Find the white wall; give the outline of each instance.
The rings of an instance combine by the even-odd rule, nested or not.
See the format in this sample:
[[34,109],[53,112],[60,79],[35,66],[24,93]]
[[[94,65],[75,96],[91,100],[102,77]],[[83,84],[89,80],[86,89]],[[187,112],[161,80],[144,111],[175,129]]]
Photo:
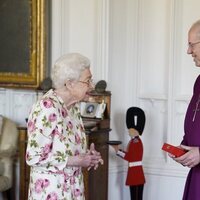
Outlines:
[[[195,67],[190,56],[186,55],[187,43],[187,30],[194,21],[200,18],[199,8],[200,0],[85,0],[52,0],[52,57],[50,63],[54,62],[61,54],[68,52],[81,52],[92,60],[92,69],[95,80],[105,79],[108,84],[108,88],[112,93],[111,139],[122,139],[124,148],[129,139],[125,123],[125,114],[128,107],[133,106],[139,106],[145,110],[147,120],[145,129],[142,137],[144,144],[144,165],[146,180],[144,191],[144,200],[174,200],[181,199],[187,170],[173,162],[161,149],[163,143],[167,142],[178,145],[182,139],[184,115],[192,92],[193,83],[199,72]],[[30,106],[37,97],[34,92],[4,89],[0,91],[0,113],[13,119],[20,124],[24,124]],[[129,190],[124,184],[126,177],[126,163],[115,156],[110,148],[109,185],[109,200],[129,200]]]

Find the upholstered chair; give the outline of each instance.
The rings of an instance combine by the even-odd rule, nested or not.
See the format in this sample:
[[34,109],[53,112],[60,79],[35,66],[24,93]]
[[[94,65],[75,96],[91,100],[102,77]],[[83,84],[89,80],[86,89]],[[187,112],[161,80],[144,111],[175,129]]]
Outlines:
[[2,192],[4,199],[8,199],[7,196],[7,192],[10,188],[11,189],[13,182],[13,171],[14,173],[13,164],[14,157],[16,154],[17,147],[18,141],[18,132],[17,127],[15,123],[9,119],[0,115],[0,192]]

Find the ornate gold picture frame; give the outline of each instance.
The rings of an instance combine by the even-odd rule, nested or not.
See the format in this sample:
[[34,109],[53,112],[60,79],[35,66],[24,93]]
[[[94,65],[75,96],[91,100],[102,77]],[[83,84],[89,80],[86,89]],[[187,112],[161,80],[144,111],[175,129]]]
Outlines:
[[47,50],[46,46],[47,38],[47,7],[46,0],[0,0],[0,25],[1,29],[0,34],[0,87],[21,88],[28,88],[37,89],[42,81],[45,77],[45,68],[47,56]]

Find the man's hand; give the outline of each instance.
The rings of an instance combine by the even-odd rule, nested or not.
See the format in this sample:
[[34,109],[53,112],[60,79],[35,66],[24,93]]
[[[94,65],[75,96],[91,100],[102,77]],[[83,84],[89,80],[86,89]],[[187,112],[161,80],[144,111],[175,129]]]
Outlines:
[[179,157],[175,158],[173,158],[175,161],[183,165],[184,166],[186,166],[190,168],[194,167],[200,163],[200,156],[199,147],[192,147],[183,145],[179,146],[187,151],[188,152],[183,155]]

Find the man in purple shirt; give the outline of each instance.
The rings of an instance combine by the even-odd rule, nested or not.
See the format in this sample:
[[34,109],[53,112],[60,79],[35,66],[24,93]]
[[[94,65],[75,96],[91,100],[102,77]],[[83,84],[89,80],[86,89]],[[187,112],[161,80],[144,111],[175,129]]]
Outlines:
[[[187,167],[191,168],[188,175],[183,196],[183,200],[199,200],[200,198],[200,160],[200,122],[200,74],[196,80],[194,85],[192,98],[189,104],[185,118],[184,126],[184,130],[185,134],[181,143],[180,148],[187,150],[187,153],[179,157],[174,157],[170,155],[175,161]],[[196,66],[200,68],[200,20],[199,20],[193,24],[190,29],[188,33],[188,48],[187,53],[192,56]]]

